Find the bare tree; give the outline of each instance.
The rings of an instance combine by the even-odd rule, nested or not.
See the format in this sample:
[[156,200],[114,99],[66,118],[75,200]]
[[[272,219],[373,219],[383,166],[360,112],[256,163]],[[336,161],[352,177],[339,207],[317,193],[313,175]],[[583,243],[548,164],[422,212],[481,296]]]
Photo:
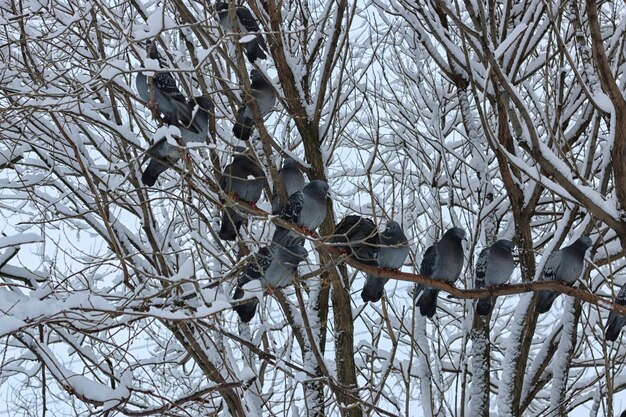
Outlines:
[[[621,285],[626,231],[626,102],[624,98],[624,5],[615,3],[522,1],[330,2],[246,2],[268,45],[268,59],[249,62],[244,51],[251,34],[223,30],[212,3],[198,1],[42,2],[10,0],[1,4],[0,65],[0,209],[3,235],[0,239],[1,381],[8,412],[29,415],[157,415],[458,416],[533,416],[614,415],[624,386],[622,344],[604,341],[604,323],[610,309],[626,313],[614,300]],[[233,310],[232,289],[254,253],[270,243],[276,224],[291,227],[270,214],[271,187],[287,198],[277,176],[282,160],[293,156],[309,180],[328,181],[333,195],[318,236],[303,232],[309,255],[293,285],[263,296],[253,322],[241,323]],[[137,73],[170,72],[184,97],[207,96],[213,101],[206,141],[179,147],[184,155],[149,188],[140,180],[148,147],[162,135],[176,135],[135,91]],[[403,225],[412,250],[401,272],[380,270],[347,257],[327,240],[345,214],[370,216],[379,227],[394,219]],[[464,270],[456,288],[417,274],[425,250],[453,225],[469,231]],[[222,172],[238,144],[248,146],[270,181],[257,208],[236,200],[219,188]],[[472,265],[480,250],[502,236],[515,240],[518,265],[511,284],[497,289],[474,290]],[[583,234],[593,237],[584,273],[575,287],[540,280],[547,255]],[[416,282],[442,288],[437,315],[428,321],[415,309],[411,289]],[[275,90],[277,104],[266,118],[254,102],[249,70],[264,72]],[[218,239],[220,209],[235,206],[247,219],[235,243]],[[359,295],[367,272],[390,278],[381,302],[364,304]],[[254,120],[253,139],[245,143],[233,137],[232,126],[242,105],[250,106]],[[548,314],[536,313],[534,291],[550,289],[563,293]],[[474,314],[474,298],[498,294],[493,314],[485,319]],[[147,55],[146,44],[152,41],[161,52],[161,63]],[[233,2],[228,18],[237,19]]]

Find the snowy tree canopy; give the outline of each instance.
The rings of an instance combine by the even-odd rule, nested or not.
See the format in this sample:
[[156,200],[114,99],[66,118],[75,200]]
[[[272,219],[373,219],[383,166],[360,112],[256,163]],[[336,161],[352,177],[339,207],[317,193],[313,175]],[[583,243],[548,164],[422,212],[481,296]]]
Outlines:
[[[0,2],[0,233],[0,378],[6,415],[199,416],[529,416],[614,416],[626,409],[623,335],[610,342],[604,337],[611,309],[612,335],[626,310],[623,292],[626,238],[626,7],[623,2],[565,1],[298,1],[246,1],[224,5],[198,1],[4,1]],[[408,240],[409,252],[399,271],[361,255],[382,245],[376,234],[336,240],[331,235],[349,214],[371,219],[375,231],[397,221]],[[439,276],[419,273],[426,251],[454,226],[465,231],[463,267],[454,287]],[[474,268],[480,253],[501,238],[514,242],[515,268],[508,284],[476,290]],[[586,235],[592,239],[579,277],[558,278],[548,257]],[[325,212],[279,172],[285,159],[292,158],[308,183],[321,180],[330,186]],[[440,289],[435,316],[423,318],[413,296],[415,283]],[[363,302],[360,295],[368,275],[388,280],[381,301]],[[269,270],[287,279],[298,270],[291,285],[240,280],[241,276],[261,277]],[[560,293],[545,315],[536,310],[538,290]],[[233,309],[256,301],[255,316],[245,324]],[[231,240],[220,239],[223,212],[238,230]],[[493,297],[492,315],[475,315],[476,299]],[[227,168],[242,153],[259,171]],[[253,189],[234,184],[235,172],[245,172],[245,181],[259,181]],[[261,266],[259,252],[275,256]],[[277,241],[290,249],[278,257]],[[271,215],[278,202],[285,210]],[[574,284],[549,281],[548,275]]]

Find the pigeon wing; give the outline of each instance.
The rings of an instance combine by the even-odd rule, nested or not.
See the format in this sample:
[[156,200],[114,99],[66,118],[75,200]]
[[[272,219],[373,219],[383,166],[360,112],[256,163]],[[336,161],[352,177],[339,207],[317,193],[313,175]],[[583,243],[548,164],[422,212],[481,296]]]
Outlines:
[[562,251],[556,251],[549,255],[544,268],[543,280],[556,280],[558,269],[561,263],[562,255]]
[[290,196],[288,201],[286,205],[283,209],[280,215],[281,218],[292,223],[297,224],[304,204],[304,196],[303,192],[299,191]]
[[431,278],[434,274],[439,256],[439,251],[436,245],[431,245],[425,253],[420,266],[420,275],[426,276]]
[[485,288],[485,277],[487,266],[488,259],[489,255],[489,248],[484,248],[481,252],[475,266],[475,288]]

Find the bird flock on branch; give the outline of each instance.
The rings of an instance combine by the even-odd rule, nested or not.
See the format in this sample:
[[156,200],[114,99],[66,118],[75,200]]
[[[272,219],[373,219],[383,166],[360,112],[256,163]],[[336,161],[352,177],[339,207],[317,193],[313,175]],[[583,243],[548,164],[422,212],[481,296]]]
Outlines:
[[[293,283],[298,274],[298,265],[309,256],[304,246],[306,236],[319,237],[315,231],[327,217],[327,202],[330,196],[328,183],[314,179],[307,184],[297,161],[286,157],[277,177],[287,197],[285,202],[276,189],[271,196],[272,214],[278,216],[282,224],[277,224],[270,244],[259,249],[246,264],[236,286],[233,299],[242,300],[233,307],[243,322],[252,321],[260,299],[254,297],[244,298],[247,290],[259,286],[268,293]],[[209,118],[214,112],[214,104],[208,96],[198,96],[187,100],[177,86],[174,76],[165,69],[155,40],[147,41],[147,57],[158,62],[160,70],[149,76],[140,71],[136,78],[136,89],[158,123],[169,127],[156,130],[153,143],[147,150],[144,162],[149,161],[142,175],[143,185],[154,186],[160,174],[184,158],[186,146],[192,142],[204,143],[208,137]],[[409,241],[397,221],[389,221],[381,233],[371,219],[357,215],[348,215],[339,222],[331,235],[320,239],[345,255],[365,265],[388,271],[399,271],[409,255]],[[267,183],[266,176],[251,147],[236,147],[231,163],[224,168],[219,181],[222,216],[218,237],[225,241],[237,241],[246,218],[240,202],[255,209]],[[424,253],[419,270],[421,276],[454,284],[460,277],[465,259],[463,245],[467,233],[462,228],[452,227]],[[250,71],[251,97],[238,109],[232,129],[233,135],[240,140],[249,141],[255,128],[255,120],[264,118],[276,105],[276,91],[261,70],[255,68]],[[214,5],[220,23],[226,33],[239,33],[244,53],[251,64],[267,58],[267,46],[254,17],[247,8],[220,2]],[[506,284],[514,271],[513,242],[501,238],[480,252],[474,271],[474,286],[478,289],[494,288]],[[589,236],[582,236],[569,245],[551,253],[546,260],[540,280],[557,281],[573,285],[583,271],[585,252],[593,245]],[[431,318],[436,314],[439,289],[417,283],[413,292],[414,301],[422,316]],[[388,279],[369,272],[361,293],[364,302],[379,302]],[[626,317],[613,311],[608,316],[605,338],[615,342],[626,321]],[[548,312],[559,293],[553,291],[537,291],[535,310],[539,315]],[[492,297],[479,298],[475,306],[476,314],[489,317],[495,304]],[[626,305],[626,285],[617,296],[616,304]]]

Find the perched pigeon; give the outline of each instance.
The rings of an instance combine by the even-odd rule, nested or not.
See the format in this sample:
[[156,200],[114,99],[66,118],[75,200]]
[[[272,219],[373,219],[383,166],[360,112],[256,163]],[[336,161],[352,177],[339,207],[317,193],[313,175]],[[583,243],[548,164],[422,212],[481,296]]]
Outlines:
[[[247,38],[251,38],[251,40],[241,43],[244,47],[246,56],[252,65],[256,59],[266,59],[267,57],[264,51],[267,51],[267,47],[256,20],[250,11],[246,8],[242,6],[236,6],[235,10],[237,22],[239,27],[239,31],[242,35],[242,41]],[[224,2],[217,2],[215,6],[221,25],[225,32],[231,33],[235,32],[228,10],[228,4]],[[251,35],[245,35],[249,33]]]
[[[622,328],[626,323],[626,317],[621,314],[614,311],[610,311],[606,325],[605,339],[609,341],[615,341],[619,335]],[[626,285],[624,285],[619,292],[615,301],[615,303],[622,306],[626,305]]]
[[[269,247],[263,247],[256,253],[254,257],[246,266],[241,276],[238,281],[233,298],[235,300],[243,298],[245,291],[241,288],[249,282],[256,279],[261,280],[272,262],[272,256]],[[234,309],[239,316],[241,321],[245,323],[251,321],[255,314],[259,300],[254,298],[249,301],[241,305],[235,306]]]
[[[378,266],[385,269],[394,270],[400,269],[409,253],[409,247],[408,240],[401,227],[397,222],[393,221],[388,223],[384,232],[380,233],[380,247],[377,256],[377,260]],[[368,274],[361,296],[364,302],[370,301],[375,302],[379,301],[382,296],[384,290],[384,286],[389,279],[380,277],[373,274]]]
[[297,274],[298,264],[304,260],[308,254],[307,250],[302,245],[297,245],[289,247],[283,247],[271,245],[272,261],[266,272],[262,283],[263,287],[269,290],[284,287],[290,285],[293,279]]
[[[179,127],[188,129],[194,133],[199,133],[197,126],[192,123],[192,109],[187,102],[185,97],[180,91],[173,76],[170,72],[160,72],[151,77],[152,81],[152,85],[150,88],[146,75],[141,72],[138,73],[136,79],[136,88],[141,98],[152,108],[153,102],[158,112],[163,115],[163,121],[167,124],[173,124]],[[155,42],[148,42],[148,56],[152,59],[158,60],[161,67],[160,56]]]
[[[464,262],[464,256],[462,242],[465,238],[465,230],[455,227],[446,231],[441,240],[434,245],[428,248],[424,255],[420,268],[420,274],[433,279],[445,281],[449,283],[453,283],[459,278]],[[420,308],[421,315],[431,318],[436,312],[437,299],[439,290],[418,284],[414,291],[414,296],[417,300],[416,303]],[[421,297],[417,297],[421,292]]]
[[355,215],[348,215],[337,225],[330,239],[331,242],[337,244],[338,249],[345,250],[353,259],[371,266],[377,266],[376,257],[380,243],[377,227],[371,219]]
[[[235,199],[253,205],[260,199],[265,183],[265,174],[253,157],[249,152],[234,154],[233,162],[224,169],[220,183],[221,188]],[[224,240],[231,241],[236,240],[237,233],[244,220],[235,208],[228,207],[223,210],[221,226],[219,233],[219,237]]]
[[142,175],[142,183],[148,186],[153,186],[160,174],[173,165],[182,157],[184,152],[182,148],[191,142],[205,142],[208,136],[208,118],[214,107],[213,103],[209,98],[200,96],[191,100],[188,104],[192,112],[195,111],[192,124],[198,127],[198,134],[184,128],[180,128],[181,132],[180,147],[168,143],[165,137],[162,138],[155,142],[146,152],[146,159],[151,158],[150,162]]
[[[571,245],[554,252],[549,255],[544,267],[542,280],[547,281],[559,281],[567,283],[571,285],[579,278],[582,272],[584,264],[584,255],[588,248],[592,246],[592,240],[587,236],[583,236],[578,239]],[[537,294],[537,301],[536,310],[540,315],[549,311],[554,301],[560,293],[553,291],[539,291]]]
[[[260,113],[261,117],[265,117],[271,111],[275,104],[276,100],[275,91],[271,84],[264,76],[260,70],[253,69],[250,74],[252,94]],[[249,103],[239,109],[235,123],[233,127],[233,134],[241,140],[246,141],[250,139],[254,126],[254,118],[252,109]]]
[[[286,193],[288,198],[294,193],[302,190],[304,186],[304,177],[298,166],[297,162],[290,158],[286,158],[281,169],[279,171],[279,179]],[[284,206],[276,190],[274,190],[272,197],[272,214],[279,214],[282,210]]]
[[[233,298],[234,300],[241,299],[244,295],[243,286],[253,280],[258,279],[262,287],[269,291],[290,285],[297,274],[298,264],[307,258],[308,253],[303,246],[297,245],[289,248],[274,247],[264,247],[259,250],[252,261],[246,266],[243,273],[238,282]],[[259,299],[255,298],[239,306],[234,307],[242,322],[249,322],[254,316]]]
[[[497,241],[491,246],[482,250],[475,266],[475,287],[479,289],[501,285],[507,282],[511,276],[514,268],[514,261],[512,253],[513,245],[510,240],[502,239]],[[476,307],[476,311],[480,316],[485,316],[491,313],[493,306],[493,301],[491,297],[486,297],[478,300]]]
[[[319,180],[314,180],[305,186],[302,191],[298,191],[291,195],[284,209],[281,211],[280,218],[299,226],[303,229],[311,232],[318,228],[326,217],[327,207],[326,202],[329,188],[326,182]],[[292,231],[277,225],[272,241],[274,245],[278,245],[284,247],[292,247],[303,243],[304,238]]]

